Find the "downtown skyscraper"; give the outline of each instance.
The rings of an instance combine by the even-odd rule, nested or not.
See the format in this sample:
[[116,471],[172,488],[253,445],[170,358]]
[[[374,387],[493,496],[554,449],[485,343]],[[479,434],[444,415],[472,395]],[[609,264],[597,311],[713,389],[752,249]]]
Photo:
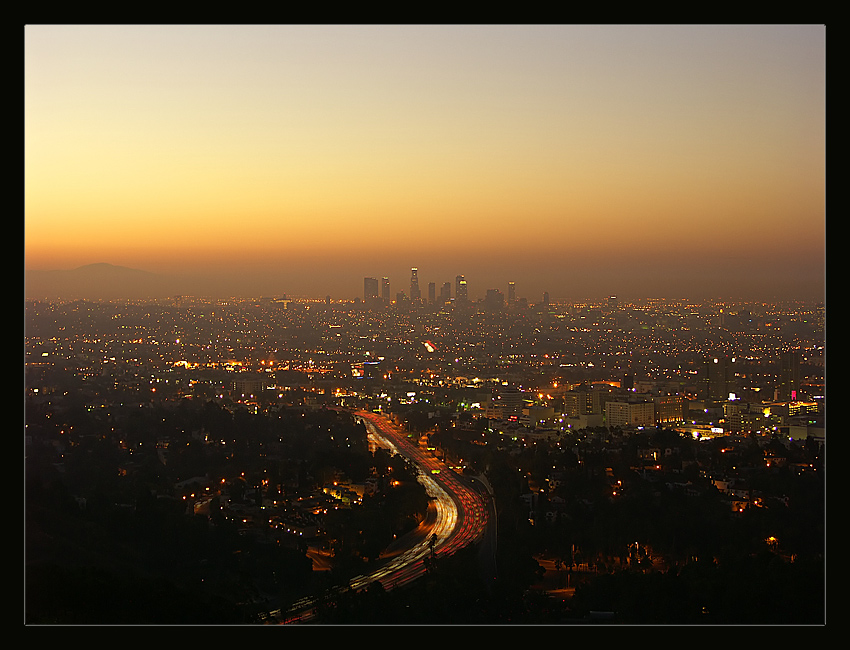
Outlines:
[[456,287],[455,291],[456,301],[457,302],[462,304],[467,302],[468,300],[467,283],[464,275],[457,275],[456,278]]
[[364,277],[364,301],[368,303],[368,302],[377,298],[379,294],[378,291],[378,279],[370,277]]
[[415,266],[411,269],[410,290],[410,299],[415,302],[421,300],[421,291],[419,287],[418,278],[418,270]]

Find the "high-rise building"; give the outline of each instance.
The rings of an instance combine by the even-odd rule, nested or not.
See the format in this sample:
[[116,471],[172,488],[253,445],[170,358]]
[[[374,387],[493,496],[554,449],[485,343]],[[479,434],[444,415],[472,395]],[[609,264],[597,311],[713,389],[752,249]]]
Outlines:
[[779,385],[776,397],[777,399],[785,401],[796,401],[801,398],[800,385],[801,385],[800,360],[800,353],[797,351],[789,351],[781,354],[780,361]]
[[364,280],[364,300],[367,304],[374,303],[378,296],[378,282],[377,278],[367,277]]
[[388,277],[383,277],[381,283],[381,295],[384,302],[388,304],[390,301],[390,285]]
[[703,379],[703,397],[708,400],[721,401],[727,400],[734,386],[735,361],[735,357],[729,357],[724,354],[717,354],[719,355],[709,357],[706,361],[706,368],[705,375]]
[[592,397],[590,391],[576,390],[572,390],[564,393],[563,398],[563,412],[569,417],[577,417],[580,415],[594,413]]
[[468,302],[467,284],[464,276],[459,274],[456,278],[456,288],[455,293],[457,302],[462,304]]
[[515,282],[512,281],[508,283],[508,306],[513,307],[516,301]]
[[436,301],[436,286],[435,282],[430,282],[428,286],[428,302],[433,305]]
[[445,304],[451,301],[451,282],[445,282],[442,286],[439,300],[441,304]]
[[497,289],[487,289],[484,302],[486,309],[493,311],[502,309],[504,306],[504,294]]
[[418,278],[418,270],[415,266],[411,269],[410,292],[410,299],[415,302],[419,301],[421,298],[421,292],[419,287]]

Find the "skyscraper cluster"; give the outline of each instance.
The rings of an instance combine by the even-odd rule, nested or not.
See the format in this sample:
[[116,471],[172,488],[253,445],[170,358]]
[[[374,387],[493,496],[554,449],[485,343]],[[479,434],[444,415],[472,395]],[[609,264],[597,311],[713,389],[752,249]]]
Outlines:
[[[452,302],[452,287],[451,282],[444,282],[438,287],[437,282],[428,282],[427,297],[423,299],[422,291],[419,281],[418,267],[411,267],[409,295],[403,291],[396,293],[395,300],[397,304],[409,303],[414,304],[421,304],[444,305]],[[363,299],[368,308],[374,308],[384,305],[388,305],[392,302],[389,277],[383,276],[380,281],[373,277],[364,277]],[[463,275],[457,275],[455,285],[455,300],[460,303],[468,303],[468,297],[466,281]]]
[[[453,297],[452,295],[452,282],[428,282],[424,297],[420,283],[418,267],[411,267],[408,294],[403,291],[397,292],[393,300],[391,296],[389,277],[384,276],[379,280],[373,276],[364,278],[363,300],[368,308],[376,308],[392,304],[394,299],[395,304],[428,305],[440,306],[451,304],[458,308],[470,305],[467,280],[461,273],[455,277]],[[529,305],[527,299],[517,297],[516,282],[510,280],[507,284],[507,295],[500,289],[488,289],[482,303],[485,308],[495,311],[507,308],[511,310],[525,308]],[[544,293],[541,305],[549,307],[549,293]]]

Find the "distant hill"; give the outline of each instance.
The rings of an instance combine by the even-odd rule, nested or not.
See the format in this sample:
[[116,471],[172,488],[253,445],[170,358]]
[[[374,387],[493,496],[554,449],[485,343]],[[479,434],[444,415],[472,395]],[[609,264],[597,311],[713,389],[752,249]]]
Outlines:
[[25,299],[87,299],[91,300],[163,298],[174,294],[176,286],[172,278],[136,269],[104,263],[97,263],[79,267],[72,270],[25,270]]

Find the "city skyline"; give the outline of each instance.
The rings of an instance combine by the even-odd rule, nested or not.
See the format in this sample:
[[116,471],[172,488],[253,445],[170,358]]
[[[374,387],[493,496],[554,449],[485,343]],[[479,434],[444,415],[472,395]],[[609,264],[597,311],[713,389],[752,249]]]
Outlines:
[[825,27],[817,25],[631,26],[627,25],[129,26],[27,26],[25,30],[25,269],[67,269],[102,262],[163,274],[204,276],[208,287],[248,294],[362,296],[364,277],[389,278],[392,294],[409,287],[410,268],[420,269],[420,287],[468,278],[471,300],[516,281],[516,295],[537,303],[545,291],[555,300],[609,295],[675,297],[818,298],[825,285]]

